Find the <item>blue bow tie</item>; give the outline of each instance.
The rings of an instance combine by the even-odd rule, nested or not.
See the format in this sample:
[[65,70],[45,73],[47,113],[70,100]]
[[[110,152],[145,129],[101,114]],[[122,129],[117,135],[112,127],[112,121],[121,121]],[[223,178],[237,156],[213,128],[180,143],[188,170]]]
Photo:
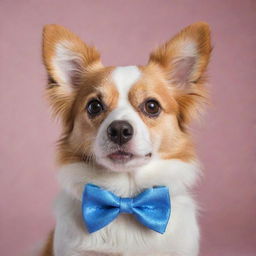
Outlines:
[[82,215],[87,228],[90,233],[97,231],[110,223],[121,213],[133,214],[138,221],[147,227],[153,230],[163,234],[166,229],[170,215],[171,208],[169,192],[168,188],[163,186],[151,188],[146,190],[134,198],[122,198],[117,196],[111,192],[92,184],[87,184],[84,189],[82,201]]

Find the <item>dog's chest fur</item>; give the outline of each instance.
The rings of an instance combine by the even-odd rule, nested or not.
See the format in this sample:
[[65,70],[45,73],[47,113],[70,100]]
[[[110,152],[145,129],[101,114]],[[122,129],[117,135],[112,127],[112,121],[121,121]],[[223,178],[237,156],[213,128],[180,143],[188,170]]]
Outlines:
[[[187,188],[191,186],[195,181],[199,171],[197,163],[185,163],[178,160],[156,160],[149,165],[131,174],[125,173],[114,173],[103,170],[95,169],[82,163],[71,164],[62,167],[59,174],[59,179],[63,190],[60,194],[57,200],[55,209],[57,222],[54,240],[54,247],[55,255],[59,256],[82,255],[88,255],[87,251],[92,251],[108,253],[120,253],[123,255],[176,255],[178,251],[183,255],[187,255],[192,256],[197,254],[198,248],[198,239],[199,233],[196,218],[196,205]],[[148,229],[140,224],[130,215],[123,214],[106,227],[92,234],[88,234],[82,220],[81,211],[81,197],[83,188],[86,183],[93,183],[103,187],[123,197],[129,196],[133,196],[142,191],[143,189],[157,185],[164,185],[169,187],[170,191],[172,208],[171,209],[171,217],[166,232],[162,235]]]

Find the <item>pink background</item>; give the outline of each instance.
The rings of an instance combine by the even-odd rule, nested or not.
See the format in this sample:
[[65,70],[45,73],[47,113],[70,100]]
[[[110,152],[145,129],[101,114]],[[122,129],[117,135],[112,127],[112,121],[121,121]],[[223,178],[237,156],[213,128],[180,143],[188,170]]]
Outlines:
[[41,1],[24,0],[14,1],[0,0],[0,120],[1,124],[0,143],[0,255],[20,255],[43,239],[54,223],[52,215],[52,203],[58,188],[55,180],[54,145],[58,135],[59,127],[50,117],[48,106],[43,97],[46,75],[41,60],[41,32],[44,24],[55,23],[69,27],[88,43],[94,43],[102,53],[104,64],[111,65],[144,64],[147,60],[149,52],[156,46],[189,24],[201,20],[208,22],[212,28],[214,50],[211,63],[209,67],[210,85],[213,103],[201,125],[194,126],[193,130],[197,143],[199,156],[205,166],[205,175],[197,190],[202,211],[200,220],[202,228],[202,256],[243,256],[256,255],[256,200],[255,143],[256,117],[255,113],[256,101],[255,69],[256,63],[256,2],[247,0],[217,0],[207,1],[203,0],[191,1],[180,0],[166,1],[162,0],[148,1],[86,0],[60,1],[47,0]]

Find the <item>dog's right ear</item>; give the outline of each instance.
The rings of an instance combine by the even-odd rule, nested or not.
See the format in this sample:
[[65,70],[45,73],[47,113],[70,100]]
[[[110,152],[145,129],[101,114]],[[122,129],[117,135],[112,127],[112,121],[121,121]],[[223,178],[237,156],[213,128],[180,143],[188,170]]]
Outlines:
[[203,108],[202,107],[207,101],[208,96],[206,88],[204,84],[206,80],[205,72],[209,61],[212,48],[211,46],[210,33],[210,29],[208,24],[204,22],[197,22],[185,28],[173,38],[153,51],[150,56],[149,63],[160,66],[164,72],[171,88],[175,90],[175,97],[179,107],[178,120],[181,128],[184,129],[190,121],[200,113]]
[[100,55],[96,49],[87,45],[77,36],[62,26],[52,24],[54,25],[46,25],[43,30],[43,60],[49,77],[48,88],[48,94],[55,113],[63,112],[69,106],[69,101],[71,105],[72,98],[88,72],[97,68],[102,67],[100,60]]

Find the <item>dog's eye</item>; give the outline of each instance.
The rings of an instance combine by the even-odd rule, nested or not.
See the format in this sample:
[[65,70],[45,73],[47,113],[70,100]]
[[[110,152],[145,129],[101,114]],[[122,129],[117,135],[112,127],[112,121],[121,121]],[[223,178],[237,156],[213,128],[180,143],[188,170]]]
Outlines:
[[100,114],[104,109],[102,104],[99,100],[93,99],[95,100],[91,100],[88,104],[87,107],[87,111],[90,116],[93,117]]
[[160,113],[161,109],[160,105],[156,100],[150,99],[151,100],[147,100],[144,104],[143,108],[142,109],[144,113],[150,117],[157,117]]

